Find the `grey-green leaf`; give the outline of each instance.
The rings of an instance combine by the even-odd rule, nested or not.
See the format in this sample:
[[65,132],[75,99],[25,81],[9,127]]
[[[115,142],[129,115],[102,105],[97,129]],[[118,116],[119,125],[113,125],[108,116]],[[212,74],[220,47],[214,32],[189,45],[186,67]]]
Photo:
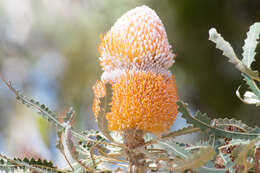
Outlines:
[[237,69],[243,73],[247,74],[249,77],[255,80],[260,81],[259,75],[258,71],[253,71],[245,64],[239,59],[238,58],[235,53],[229,42],[228,42],[217,32],[215,28],[211,28],[209,31],[209,40],[215,43],[217,48],[222,51],[223,51],[223,55],[224,55],[229,58],[229,62],[233,63]]
[[229,42],[228,42],[217,32],[215,28],[211,28],[209,31],[209,40],[215,43],[216,44],[216,48],[220,49],[219,50],[223,51],[223,55],[224,55],[229,58],[229,61],[234,64],[237,65],[241,63],[241,62],[237,57],[232,47]]
[[253,61],[255,61],[255,58],[254,58],[256,54],[255,50],[258,42],[257,39],[259,39],[260,29],[260,23],[256,23],[252,25],[251,25],[249,30],[247,34],[247,39],[246,37],[245,42],[243,48],[243,55],[242,53],[243,58],[242,61],[246,67],[250,69],[250,67]]

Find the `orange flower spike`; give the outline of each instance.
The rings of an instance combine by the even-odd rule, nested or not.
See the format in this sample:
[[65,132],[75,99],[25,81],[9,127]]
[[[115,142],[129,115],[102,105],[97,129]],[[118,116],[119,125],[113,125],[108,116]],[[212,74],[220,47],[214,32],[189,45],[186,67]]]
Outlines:
[[108,121],[109,129],[115,131],[122,131],[132,129],[142,130],[146,132],[151,132],[159,134],[170,128],[176,118],[177,114],[177,108],[176,101],[178,100],[174,77],[173,76],[169,78],[168,77],[150,72],[138,71],[128,71],[121,75],[119,79],[115,81],[112,87],[113,91],[111,112],[107,113],[106,117]]
[[93,88],[95,96],[93,105],[93,109],[96,119],[100,110],[100,99],[106,95],[105,83],[109,82],[112,86],[112,101],[108,104],[112,105],[110,111],[105,114],[108,124],[108,128],[112,131],[119,131],[122,135],[128,162],[129,160],[130,170],[136,170],[132,172],[143,172],[146,168],[145,155],[131,150],[138,146],[142,146],[145,142],[144,137],[145,132],[149,132],[160,135],[171,127],[176,118],[178,111],[176,103],[178,99],[176,86],[174,77],[168,69],[174,62],[174,55],[171,51],[171,46],[169,45],[165,29],[160,19],[154,11],[146,6],[140,6],[129,11],[120,18],[117,21],[111,29],[101,40],[101,45],[99,46],[100,58],[100,63],[104,71],[101,77],[101,82],[97,82]]
[[172,65],[174,61],[174,55],[171,51],[171,47],[168,41],[166,32],[164,26],[155,11],[146,6],[141,6],[133,9],[124,14],[121,18],[119,18],[112,28],[106,34],[101,40],[101,44],[99,48],[100,55],[100,63],[104,71],[108,72],[112,71],[117,68],[124,69],[130,69],[134,66],[140,69],[144,70],[147,68],[151,68],[151,66],[168,69]]

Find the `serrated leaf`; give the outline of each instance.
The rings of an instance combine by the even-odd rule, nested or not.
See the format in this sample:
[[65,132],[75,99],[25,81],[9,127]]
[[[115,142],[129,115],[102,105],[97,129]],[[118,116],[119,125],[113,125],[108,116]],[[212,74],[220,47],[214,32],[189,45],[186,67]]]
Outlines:
[[255,61],[254,56],[255,58],[256,53],[255,50],[258,43],[259,36],[260,32],[260,23],[253,23],[255,24],[251,25],[249,31],[247,33],[247,37],[244,42],[245,42],[243,48],[243,57],[242,61],[250,70],[250,67],[253,61]]
[[[0,78],[6,85],[15,95],[17,100],[21,103],[27,106],[27,107],[32,108],[45,119],[60,130],[64,130],[66,128],[56,119],[57,115],[55,112],[51,111],[48,107],[33,99],[25,96],[22,94],[12,86],[10,80],[8,83],[0,74]],[[86,141],[90,140],[91,142],[91,139],[85,137],[82,133],[78,132],[73,129],[71,131],[73,136],[74,136],[82,140]]]
[[230,44],[230,43],[225,40],[224,39],[216,30],[215,28],[211,28],[209,31],[209,40],[215,43],[217,48],[222,51],[223,51],[223,55],[230,59],[228,61],[235,65],[236,68],[243,73],[247,74],[251,78],[260,81],[259,74],[257,71],[253,71],[249,68],[239,59],[238,58]]
[[2,170],[8,172],[14,172],[14,170],[21,170],[21,169],[28,172],[31,172],[32,170],[37,172],[41,172],[46,173],[44,172],[53,173],[67,173],[67,171],[65,170],[60,170],[53,166],[52,162],[46,161],[47,160],[42,160],[40,159],[36,160],[33,158],[30,159],[26,158],[22,159],[18,158],[10,159],[5,156],[1,155],[0,154],[0,158],[2,158],[0,161],[0,170]]
[[54,167],[52,162],[50,161],[45,160],[41,160],[39,157],[38,160],[36,160],[33,158],[30,159],[26,158],[25,158],[22,160],[18,158],[13,159],[15,160],[19,159],[18,160],[29,164],[30,165],[41,167],[52,168],[56,169],[55,168],[57,167]]
[[237,128],[243,131],[244,132],[251,132],[257,128],[259,127],[250,127],[246,124],[241,121],[242,120],[237,120],[233,118],[231,119],[227,118],[221,119],[223,118],[217,118],[219,119],[214,119],[215,123],[218,128],[222,128],[223,129],[228,126],[236,127]]
[[[208,129],[210,134],[213,134],[219,137],[233,138],[238,139],[252,139],[256,138],[259,134],[260,133],[254,133],[250,132],[246,133],[229,131],[213,126],[209,123],[205,121],[208,118],[205,118],[205,114],[201,114],[200,112],[197,112],[195,116],[192,116],[189,112],[187,108],[187,104],[184,103],[180,101],[178,102],[177,103],[179,112],[183,113],[182,117],[186,119],[186,121],[196,127],[200,128],[202,130],[206,130]],[[201,118],[202,117],[204,118]]]
[[206,130],[211,128],[210,122],[211,122],[210,118],[205,115],[207,114],[201,114],[200,111],[197,111],[195,115],[196,116],[192,116],[189,112],[187,108],[187,104],[184,103],[180,101],[178,102],[177,103],[178,107],[178,111],[182,113],[183,113],[182,116],[186,120],[188,124],[192,124],[195,127],[197,127],[201,129],[201,131]]
[[112,88],[111,84],[107,83],[106,82],[105,88],[106,86],[106,95],[102,98],[100,98],[101,105],[100,103],[100,105],[101,109],[97,117],[98,127],[99,129],[107,139],[113,142],[114,142],[114,139],[111,137],[110,132],[108,128],[108,122],[106,118],[106,113],[110,111],[111,107],[110,102],[111,104],[112,94]]
[[199,111],[195,114],[202,118],[202,120],[201,120],[197,117],[192,117],[187,108],[187,104],[184,103],[180,101],[178,102],[177,103],[179,112],[183,113],[182,116],[185,120],[186,118],[187,123],[190,124],[195,125],[193,126],[198,127],[199,125],[203,125],[199,127],[201,130],[206,130],[208,127],[209,122],[210,124],[210,120],[207,116],[206,118],[204,113],[202,116]]
[[209,31],[209,40],[215,43],[216,44],[216,48],[217,48],[222,51],[223,51],[223,55],[227,57],[228,57],[230,62],[236,65],[242,64],[240,60],[237,57],[232,47],[229,42],[228,42],[217,32],[215,28],[211,28]]
[[63,129],[64,128],[61,123],[60,124],[56,118],[57,117],[55,113],[49,109],[48,108],[48,107],[44,105],[39,103],[39,102],[25,96],[19,92],[16,93],[18,93],[18,97],[17,98],[19,102],[23,104],[30,108],[32,108],[45,119],[59,129]]

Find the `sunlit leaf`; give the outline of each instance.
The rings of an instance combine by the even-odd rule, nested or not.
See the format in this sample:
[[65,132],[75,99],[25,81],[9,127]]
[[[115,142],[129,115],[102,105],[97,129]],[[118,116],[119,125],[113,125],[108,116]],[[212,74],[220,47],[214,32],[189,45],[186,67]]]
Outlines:
[[237,69],[243,73],[247,74],[249,76],[253,79],[260,81],[259,74],[257,71],[253,71],[244,64],[243,63],[237,56],[234,51],[229,42],[228,42],[219,34],[215,28],[211,28],[209,31],[209,40],[215,43],[217,48],[223,52],[223,55],[227,57],[232,64],[234,64]]
[[255,24],[251,25],[249,30],[247,34],[247,38],[245,39],[245,43],[243,47],[243,57],[242,62],[250,69],[252,62],[255,61],[255,58],[254,58],[256,54],[255,50],[258,43],[259,36],[260,32],[260,23],[253,23]]

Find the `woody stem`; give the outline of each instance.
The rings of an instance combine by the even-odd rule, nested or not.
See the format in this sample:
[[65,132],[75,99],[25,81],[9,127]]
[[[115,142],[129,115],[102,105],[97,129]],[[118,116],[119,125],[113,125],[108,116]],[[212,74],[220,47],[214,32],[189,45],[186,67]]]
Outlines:
[[145,169],[146,163],[144,159],[145,155],[142,153],[134,150],[136,148],[144,144],[144,132],[141,130],[132,129],[128,129],[123,132],[123,135],[124,143],[126,146],[125,152],[127,156],[127,160],[129,161],[129,172],[132,173],[141,173],[145,172]]

